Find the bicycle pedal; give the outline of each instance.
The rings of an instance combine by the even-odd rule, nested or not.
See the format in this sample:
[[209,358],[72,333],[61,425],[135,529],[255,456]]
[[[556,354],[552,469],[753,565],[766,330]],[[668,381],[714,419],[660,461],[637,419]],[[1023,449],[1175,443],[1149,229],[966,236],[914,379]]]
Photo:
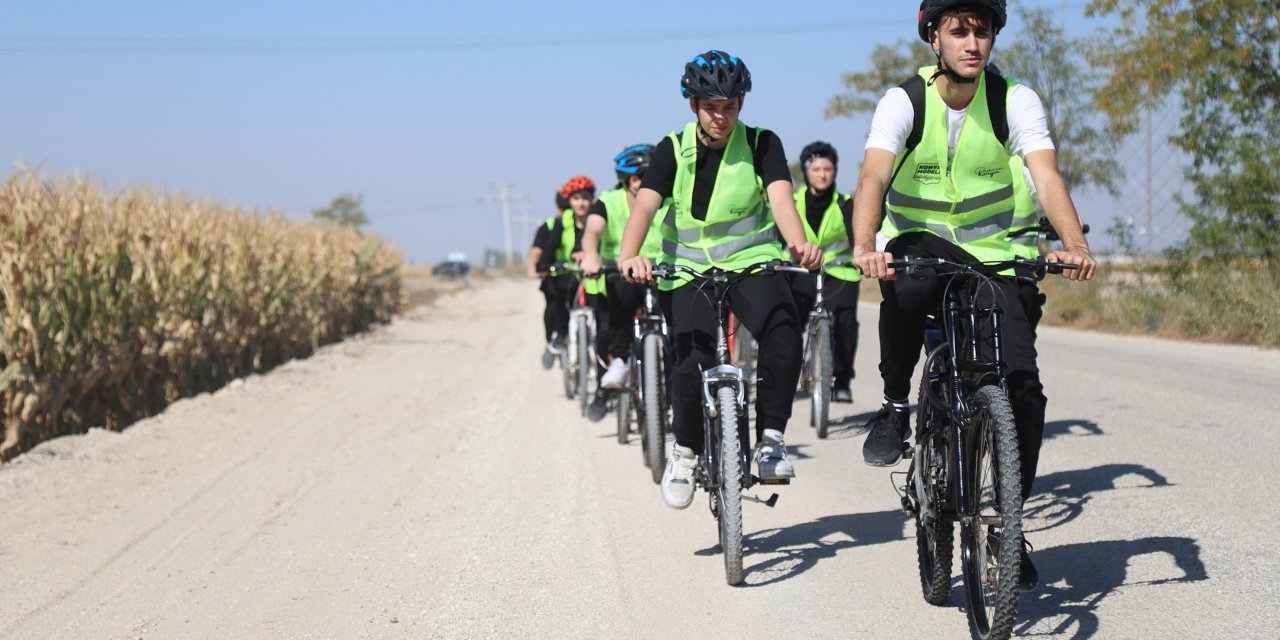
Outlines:
[[902,450],[902,457],[905,459],[911,459],[914,455],[914,448],[911,444],[904,442]]
[[764,479],[757,477],[755,477],[756,483],[763,485],[790,485],[790,479],[786,478]]

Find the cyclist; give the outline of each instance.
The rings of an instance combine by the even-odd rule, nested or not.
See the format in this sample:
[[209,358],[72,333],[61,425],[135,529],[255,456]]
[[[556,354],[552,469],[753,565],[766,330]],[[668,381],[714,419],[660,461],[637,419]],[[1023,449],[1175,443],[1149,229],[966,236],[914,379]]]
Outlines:
[[[798,159],[807,185],[795,193],[795,206],[804,225],[808,240],[823,249],[824,263],[845,262],[852,260],[852,198],[838,193],[835,187],[838,159],[837,150],[827,142],[817,141],[805,146]],[[861,274],[853,267],[830,267],[824,287],[824,298],[833,315],[834,345],[832,400],[839,402],[852,403],[850,384],[854,376],[853,364],[858,338],[857,306],[860,286]],[[801,327],[806,325],[815,300],[816,281],[811,277],[796,274],[791,277],[792,289],[801,318]]]
[[[653,146],[646,144],[628,146],[614,158],[619,187],[602,193],[589,211],[582,243],[584,254],[581,264],[584,274],[589,277],[599,272],[603,262],[616,263],[623,232],[636,196],[650,162]],[[596,323],[606,339],[601,355],[608,353],[610,357],[608,368],[601,377],[597,395],[588,409],[588,417],[594,421],[603,418],[607,405],[608,389],[625,389],[629,383],[630,368],[627,362],[632,350],[632,319],[644,300],[644,286],[609,278],[604,284],[606,291],[600,300],[607,316]],[[661,222],[662,211],[658,211],[640,254],[653,259],[661,256],[661,234],[656,229]]]
[[[582,234],[585,227],[586,213],[594,199],[595,186],[592,180],[585,176],[574,176],[564,183],[558,191],[557,205],[563,200],[568,205],[547,231],[540,252],[544,265],[554,262],[578,262],[582,257],[581,244]],[[568,334],[568,324],[569,310],[572,306],[578,283],[577,278],[570,275],[562,275],[548,279],[554,304],[553,338],[549,340],[548,350],[558,354]],[[548,359],[544,352],[544,362]]]
[[[821,250],[807,240],[793,201],[791,181],[781,140],[769,130],[746,126],[738,118],[752,80],[742,59],[713,49],[686,63],[680,89],[696,118],[681,130],[667,135],[655,148],[625,229],[619,257],[622,271],[631,282],[652,282],[652,262],[639,254],[657,209],[668,196],[672,199],[661,226],[664,261],[701,270],[712,268],[737,269],[784,256],[776,234],[780,230],[794,260],[811,269],[821,265]],[[773,277],[748,278],[731,293],[730,306],[760,344],[756,405],[758,476],[767,480],[793,478],[794,465],[787,459],[783,435],[792,409],[801,360],[801,340],[798,314],[786,279]],[[668,506],[682,510],[692,502],[697,455],[703,444],[701,369],[715,365],[715,308],[704,293],[677,281],[660,282],[662,307],[670,325],[673,361],[671,376],[672,427],[677,439],[661,482],[661,495]]]
[[[943,294],[937,277],[897,278],[887,262],[906,255],[939,257],[955,261],[1010,260],[1015,254],[1006,235],[1013,223],[1015,177],[1008,162],[1013,154],[1024,159],[1047,215],[1064,240],[1064,249],[1048,253],[1048,260],[1080,264],[1080,269],[1063,273],[1069,280],[1091,280],[1095,268],[1074,207],[1056,163],[1056,153],[1045,123],[1043,106],[1035,92],[986,69],[992,46],[1007,17],[1005,0],[923,0],[918,17],[918,35],[935,50],[937,67],[922,67],[917,74],[923,84],[925,112],[917,115],[904,88],[891,89],[880,101],[874,115],[854,204],[855,259],[865,276],[880,279],[883,298],[879,323],[884,400],[881,410],[868,422],[869,434],[863,446],[864,461],[875,466],[892,466],[900,460],[904,441],[910,434],[907,407],[910,380],[921,350],[925,314],[935,307]],[[1039,379],[1032,330],[1022,304],[1003,305],[1003,352],[1007,384],[1018,430],[1023,500],[1029,497],[1042,437],[1046,401]],[[1007,144],[1000,141],[985,97],[986,83],[999,83],[1007,108]],[[1012,302],[1019,299],[1014,278],[996,278],[995,297]],[[1033,589],[1038,577],[1023,542],[1021,589]],[[891,239],[883,252],[876,250],[874,236],[881,223],[881,208],[888,212],[881,231]],[[923,127],[916,145],[907,150],[916,117]]]
[[529,279],[540,280],[539,290],[543,292],[545,304],[543,321],[546,343],[541,359],[542,367],[549,370],[554,364],[556,357],[562,348],[567,330],[568,317],[565,306],[558,301],[552,282],[546,278],[545,273],[552,261],[550,253],[544,256],[543,247],[548,241],[548,237],[557,220],[563,216],[570,208],[569,202],[556,190],[555,201],[558,213],[545,219],[543,223],[537,227],[527,260],[526,274]]

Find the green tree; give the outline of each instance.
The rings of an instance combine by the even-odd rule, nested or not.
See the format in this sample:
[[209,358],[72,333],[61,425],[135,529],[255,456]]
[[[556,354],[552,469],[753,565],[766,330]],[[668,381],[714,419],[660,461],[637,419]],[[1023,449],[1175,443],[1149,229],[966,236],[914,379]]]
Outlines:
[[1172,99],[1181,108],[1181,126],[1169,141],[1189,155],[1191,162],[1185,173],[1195,198],[1178,198],[1183,212],[1193,222],[1187,248],[1197,255],[1275,259],[1280,238],[1280,146],[1274,141],[1280,122],[1280,2],[1252,0],[1092,0],[1088,10],[1091,15],[1116,15],[1122,20],[1091,58],[1110,71],[1110,80],[1099,92],[1098,103],[1108,116],[1111,129],[1121,135],[1134,131],[1142,122],[1132,114]]
[[311,213],[315,219],[333,222],[359,230],[369,223],[369,219],[363,208],[363,194],[344,194],[334,198],[327,207],[320,209],[313,209]]
[[997,54],[1004,72],[1035,90],[1044,104],[1048,129],[1055,140],[1059,170],[1068,188],[1093,184],[1116,195],[1123,169],[1114,157],[1118,139],[1105,131],[1105,120],[1094,105],[1094,95],[1104,79],[1102,74],[1093,67],[1077,64],[1081,51],[1091,50],[1095,44],[1088,38],[1068,38],[1061,27],[1055,26],[1050,10],[1019,7],[1016,32],[1007,46],[997,45]]
[[824,114],[826,118],[850,117],[863,113],[872,113],[885,91],[900,84],[923,66],[934,64],[936,60],[931,50],[923,42],[901,39],[891,45],[878,44],[874,47],[869,62],[869,71],[844,73],[841,80],[848,92],[831,97]]

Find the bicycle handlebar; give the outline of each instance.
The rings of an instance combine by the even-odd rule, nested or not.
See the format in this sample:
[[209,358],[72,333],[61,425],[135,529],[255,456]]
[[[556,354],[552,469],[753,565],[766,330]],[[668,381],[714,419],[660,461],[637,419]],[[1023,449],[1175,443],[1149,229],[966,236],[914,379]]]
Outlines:
[[935,257],[923,257],[907,256],[902,260],[891,261],[886,265],[891,269],[904,271],[910,275],[922,269],[932,270],[936,273],[965,273],[984,276],[996,275],[1000,271],[1012,268],[1030,269],[1035,280],[1040,280],[1047,274],[1059,274],[1066,270],[1080,269],[1080,265],[1070,263],[1048,262],[1042,257],[1031,260],[1018,257],[1013,260],[997,261],[957,262]]
[[[1022,228],[1017,230],[1011,231],[1007,234],[1006,238],[1018,238],[1026,235],[1037,234],[1044,235],[1049,242],[1060,241],[1060,236],[1054,228],[1047,217],[1041,217],[1036,225]],[[1090,230],[1090,225],[1082,224],[1082,233],[1087,235]]]

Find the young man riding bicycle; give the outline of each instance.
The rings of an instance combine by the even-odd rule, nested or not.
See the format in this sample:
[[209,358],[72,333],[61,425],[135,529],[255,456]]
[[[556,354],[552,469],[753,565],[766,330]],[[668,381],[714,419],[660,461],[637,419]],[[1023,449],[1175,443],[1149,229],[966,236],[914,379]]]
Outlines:
[[[806,186],[795,193],[795,203],[809,241],[822,248],[825,264],[848,262],[852,260],[852,198],[838,193],[835,184],[838,161],[836,149],[827,142],[818,141],[808,145],[801,151],[799,162],[804,174]],[[833,313],[834,340],[833,381],[821,381],[832,386],[832,399],[837,402],[853,402],[850,385],[854,375],[854,360],[858,339],[857,311],[861,274],[853,267],[830,267],[828,271],[823,293],[827,306]],[[791,277],[791,284],[803,327],[806,323],[816,297],[816,281],[812,276],[796,275]]]
[[[686,65],[680,88],[696,118],[681,131],[671,133],[656,146],[625,229],[619,259],[621,270],[631,282],[652,282],[652,261],[638,255],[657,211],[666,197],[673,199],[662,223],[664,261],[704,271],[713,268],[733,270],[784,257],[776,238],[780,230],[792,257],[807,269],[821,265],[821,250],[807,240],[794,205],[790,175],[781,141],[770,131],[743,125],[738,117],[752,80],[743,60],[714,49],[696,57]],[[787,283],[782,277],[754,277],[745,279],[730,297],[730,307],[760,344],[756,405],[757,471],[762,480],[786,480],[796,475],[781,440],[790,416],[800,370],[801,338],[798,314]],[[664,502],[672,508],[685,509],[693,499],[698,454],[703,446],[702,369],[715,363],[715,313],[711,302],[693,286],[665,279],[661,284],[661,301],[671,332],[674,363],[671,378],[673,421],[676,441],[660,486]]]
[[[589,278],[598,275],[605,262],[616,264],[624,230],[644,176],[650,164],[653,145],[641,144],[629,146],[614,158],[615,170],[618,177],[618,188],[601,193],[589,211],[582,244],[584,254],[581,263],[584,275]],[[609,390],[627,389],[631,370],[627,363],[632,351],[632,319],[644,300],[644,286],[616,279],[605,279],[602,285],[597,278],[596,289],[603,289],[602,305],[606,312],[598,326],[604,328],[604,343],[610,358],[608,367],[599,380],[600,385],[596,396],[588,410],[588,418],[596,422],[605,415]],[[655,221],[644,241],[640,255],[652,259],[661,258],[661,235],[658,229],[665,211],[665,206],[654,217]]]
[[[586,222],[587,212],[595,199],[595,186],[592,180],[585,176],[574,176],[561,186],[557,193],[557,205],[564,203],[565,207],[560,216],[552,222],[545,234],[540,234],[543,242],[538,251],[540,262],[536,265],[538,270],[529,272],[529,277],[541,277],[547,266],[554,262],[578,262],[582,256],[581,242]],[[563,346],[568,333],[569,310],[572,306],[578,283],[577,278],[570,275],[562,275],[544,280],[544,290],[548,295],[548,318],[546,322],[548,333],[548,343],[543,356],[543,367],[549,369],[555,355]],[[546,354],[554,354],[551,359]]]
[[[1063,239],[1065,249],[1048,253],[1047,260],[1079,264],[1080,269],[1063,273],[1071,280],[1091,280],[1095,268],[1073,204],[1058,169],[1041,102],[1035,92],[998,75],[986,68],[996,36],[1007,20],[1005,0],[923,0],[918,17],[918,35],[932,47],[938,59],[936,67],[924,67],[902,87],[891,89],[876,107],[854,203],[854,258],[865,276],[880,279],[883,298],[879,323],[884,400],[881,410],[868,422],[869,434],[863,446],[864,461],[873,466],[897,465],[910,432],[907,397],[922,346],[925,317],[940,302],[943,285],[936,276],[899,279],[887,263],[904,256],[939,257],[959,262],[1011,260],[1016,255],[1006,234],[1014,223],[1014,181],[1023,179],[1011,170],[1010,156],[1020,156],[1029,170],[1048,217]],[[1014,410],[1021,457],[1022,499],[1029,497],[1042,437],[1046,400],[1040,383],[1031,324],[1019,299],[1015,278],[997,278],[996,297],[1013,303],[1003,305],[1005,380]],[[991,117],[986,90],[994,82],[1007,107],[1007,144],[995,132],[1005,125]],[[1034,588],[1037,574],[1024,548],[1020,584],[1023,589]],[[923,114],[916,113],[905,87],[912,82],[923,83]],[[891,239],[884,252],[875,250],[876,229]],[[912,140],[914,121],[922,121],[917,140]],[[881,227],[882,207],[888,214]]]

